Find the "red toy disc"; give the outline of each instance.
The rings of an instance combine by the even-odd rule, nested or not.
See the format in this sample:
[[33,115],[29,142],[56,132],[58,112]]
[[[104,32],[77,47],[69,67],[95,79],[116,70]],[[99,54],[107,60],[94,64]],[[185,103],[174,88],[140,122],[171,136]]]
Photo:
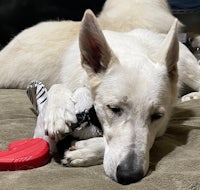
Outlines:
[[10,170],[8,171],[20,170],[24,170],[31,169],[42,166],[48,163],[49,162],[51,157],[49,151],[49,147],[48,143],[44,140],[40,138],[37,138],[33,139],[27,139],[15,141],[10,143],[8,147],[8,150],[2,151],[0,151],[0,171],[5,171]]

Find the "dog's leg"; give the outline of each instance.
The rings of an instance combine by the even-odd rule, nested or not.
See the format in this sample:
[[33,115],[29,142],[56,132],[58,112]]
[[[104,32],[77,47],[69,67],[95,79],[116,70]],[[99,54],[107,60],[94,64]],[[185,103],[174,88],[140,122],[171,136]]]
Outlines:
[[41,82],[37,81],[33,81],[32,83],[28,85],[27,90],[27,94],[30,100],[33,105],[35,111],[36,111],[38,115],[36,127],[34,131],[34,135],[33,138],[42,138],[48,142],[50,147],[50,152],[57,152],[56,143],[56,141],[50,138],[45,134],[45,130],[43,125],[42,124],[42,119],[44,119],[40,116],[43,114],[40,114],[42,110],[47,102],[47,97],[48,95],[47,90],[44,85]]
[[52,86],[48,92],[48,97],[47,102],[44,106],[40,113],[39,113],[37,125],[43,126],[46,133],[49,137],[55,139],[55,141],[62,139],[64,135],[71,132],[71,124],[77,122],[76,117],[74,103],[72,99],[72,93],[65,85],[59,84],[57,84]]
[[71,123],[75,123],[76,121],[76,116],[74,110],[74,103],[72,99],[72,94],[70,90],[66,88],[66,86],[59,84],[52,86],[48,93],[45,94],[46,99],[42,99],[43,104],[41,106],[41,103],[39,98],[38,100],[36,95],[36,98],[37,104],[39,100],[40,105],[37,105],[38,110],[39,114],[37,120],[37,122],[34,134],[34,138],[42,138],[48,142],[50,147],[50,152],[57,152],[56,144],[58,140],[62,139],[67,132],[68,134],[71,130],[70,125],[71,127]]
[[180,80],[182,81],[193,90],[196,92],[192,92],[181,97],[181,101],[183,102],[188,101],[194,99],[200,99],[200,66],[195,63],[196,64],[186,64],[184,65],[184,69],[180,75]]
[[196,99],[200,99],[200,92],[199,91],[197,92],[192,92],[181,97],[181,101],[183,102]]
[[185,46],[181,45],[180,46],[180,54],[179,65],[179,76],[181,83],[183,83],[190,87],[191,89],[195,91],[195,92],[190,93],[183,96],[181,99],[183,102],[186,101],[193,99],[200,99],[200,65],[198,64],[198,60],[194,57],[192,53],[188,51],[188,50]]
[[103,163],[104,149],[104,144],[103,137],[95,137],[97,138],[93,138],[85,140],[74,142],[71,148],[70,148],[65,152],[64,157],[61,162],[62,162],[63,165],[68,166],[76,167],[91,166],[101,164]]

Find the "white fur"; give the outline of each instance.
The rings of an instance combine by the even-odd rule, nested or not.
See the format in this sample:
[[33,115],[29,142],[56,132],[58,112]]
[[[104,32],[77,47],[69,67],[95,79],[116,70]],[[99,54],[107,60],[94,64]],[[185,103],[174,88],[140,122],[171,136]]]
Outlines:
[[[167,33],[169,30],[174,18],[170,13],[170,10],[165,0],[161,1],[162,0],[155,0],[151,1],[147,0],[124,0],[123,2],[120,0],[111,1],[107,0],[105,4],[104,8],[102,12],[99,16],[100,22],[109,29],[114,30],[112,29],[119,31],[129,31],[134,28],[141,28],[148,29],[154,31],[163,33]],[[181,26],[181,23],[179,23],[179,26]],[[117,25],[115,24],[113,23],[117,23]]]
[[[63,163],[69,166],[87,166],[101,163],[105,144],[104,165],[105,173],[111,178],[121,183],[126,184],[140,180],[147,173],[149,164],[149,152],[155,138],[165,132],[177,94],[178,73],[179,71],[179,87],[184,83],[198,92],[200,83],[200,70],[196,60],[186,47],[178,43],[176,35],[176,23],[172,25],[174,18],[171,14],[164,0],[149,1],[145,0],[108,0],[99,18],[100,24],[106,29],[115,30],[102,32],[95,18],[89,10],[85,15],[82,23],[64,22],[55,22],[43,23],[22,32],[6,47],[0,53],[0,87],[25,87],[31,81],[35,79],[41,80],[49,87],[57,82],[62,84],[52,86],[48,95],[48,103],[38,117],[37,125],[47,131],[50,137],[58,139],[62,138],[63,134],[69,132],[71,123],[75,122],[75,104],[71,98],[73,93],[76,89],[84,86],[91,90],[96,110],[104,131],[104,137],[77,142],[75,148],[67,150]],[[80,28],[79,40],[75,39]],[[170,29],[167,35],[161,34],[166,32]],[[143,29],[131,30],[138,27]],[[131,31],[129,32],[115,32],[117,31]]]
[[[74,142],[70,149],[65,152],[64,158],[62,161],[63,165],[70,166],[78,167],[83,166],[88,166],[102,164],[103,160],[104,150],[104,144],[102,140],[102,138],[89,138],[91,139]],[[82,155],[80,158],[80,154]]]

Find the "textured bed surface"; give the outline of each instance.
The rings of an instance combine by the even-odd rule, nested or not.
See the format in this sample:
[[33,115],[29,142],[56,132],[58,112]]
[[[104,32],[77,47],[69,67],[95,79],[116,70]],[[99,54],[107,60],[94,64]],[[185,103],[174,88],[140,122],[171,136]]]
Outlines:
[[[17,189],[46,189],[51,190],[59,189],[76,190],[85,189],[89,190],[98,189],[125,189],[154,190],[158,189],[187,190],[200,190],[200,100],[192,100],[192,101],[177,104],[173,116],[166,134],[162,137],[156,140],[151,152],[151,163],[149,175],[147,176],[140,182],[126,186],[120,185],[112,181],[104,175],[103,169],[102,165],[85,168],[66,168],[58,164],[52,159],[50,163],[42,167],[30,170],[22,171],[12,171],[0,172],[0,189],[4,190]],[[0,90],[0,150],[6,149],[10,141],[26,138],[30,138],[32,137],[36,121],[36,117],[31,109],[32,107],[28,99],[24,90]]]

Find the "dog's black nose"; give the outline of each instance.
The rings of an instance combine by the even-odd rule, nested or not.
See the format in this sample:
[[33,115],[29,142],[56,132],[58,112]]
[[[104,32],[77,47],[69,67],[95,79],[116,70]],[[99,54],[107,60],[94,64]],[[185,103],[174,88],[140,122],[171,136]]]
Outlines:
[[140,181],[144,176],[144,173],[142,169],[138,169],[134,170],[131,166],[130,169],[127,164],[120,164],[120,166],[119,164],[117,168],[117,172],[116,174],[118,183],[125,185],[126,185]]

